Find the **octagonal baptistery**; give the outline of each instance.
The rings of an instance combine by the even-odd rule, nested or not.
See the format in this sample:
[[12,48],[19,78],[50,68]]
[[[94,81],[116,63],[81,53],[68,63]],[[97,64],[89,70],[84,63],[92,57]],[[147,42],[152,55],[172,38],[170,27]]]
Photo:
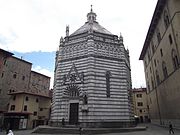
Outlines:
[[80,125],[84,127],[127,127],[132,126],[134,122],[131,103],[131,99],[129,93],[129,89],[131,89],[131,75],[129,55],[129,51],[124,48],[123,42],[123,38],[120,34],[120,37],[111,33],[99,24],[96,20],[96,16],[91,7],[91,11],[87,15],[87,22],[81,27],[69,36],[69,26],[66,27],[66,37],[64,38],[61,37],[60,42],[59,49],[56,54],[54,84],[53,99],[51,117],[51,123],[54,125],[62,124],[64,120],[66,125]]

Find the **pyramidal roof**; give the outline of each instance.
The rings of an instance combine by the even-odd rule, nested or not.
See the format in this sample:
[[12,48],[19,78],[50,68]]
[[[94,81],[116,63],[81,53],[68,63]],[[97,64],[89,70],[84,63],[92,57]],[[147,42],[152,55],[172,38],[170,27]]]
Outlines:
[[100,25],[99,24],[96,20],[96,13],[94,13],[92,9],[92,4],[91,6],[91,10],[87,15],[87,22],[85,22],[85,24],[78,29],[73,33],[69,36],[71,36],[83,33],[91,30],[92,31],[98,32],[101,33],[108,34],[112,35],[113,34]]

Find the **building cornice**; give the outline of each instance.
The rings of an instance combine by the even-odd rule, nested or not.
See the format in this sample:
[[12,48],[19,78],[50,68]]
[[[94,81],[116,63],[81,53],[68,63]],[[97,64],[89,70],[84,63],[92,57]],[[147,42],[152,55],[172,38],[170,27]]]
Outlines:
[[24,62],[28,64],[32,65],[32,63],[22,59],[18,58],[14,56],[11,57],[22,62]]
[[0,52],[4,53],[5,55],[10,56],[15,55],[12,53],[7,51],[0,48]]
[[147,89],[145,88],[133,88],[135,89],[130,89],[130,91],[135,92],[147,92]]
[[34,113],[28,112],[12,112],[9,111],[4,113],[6,115],[32,115]]
[[32,93],[23,91],[18,91],[20,92],[14,92],[7,94],[10,95],[24,94],[36,96],[48,98],[52,98],[52,95],[50,94],[50,90],[48,96],[45,95]]
[[99,58],[112,60],[117,61],[122,61],[126,62],[124,59],[120,58],[115,58],[104,56],[102,56],[91,54],[87,55],[85,55],[71,58],[66,59],[62,59],[58,61],[60,62],[73,61],[74,60],[86,58],[91,57]]

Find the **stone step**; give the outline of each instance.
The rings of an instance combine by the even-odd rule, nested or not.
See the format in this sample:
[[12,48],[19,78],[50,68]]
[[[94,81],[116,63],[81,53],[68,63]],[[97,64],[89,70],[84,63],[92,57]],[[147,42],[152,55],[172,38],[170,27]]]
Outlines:
[[[119,133],[124,132],[141,131],[146,130],[146,127],[133,127],[131,128],[82,128],[81,133],[84,134],[95,134],[112,133]],[[53,134],[57,134],[61,133],[66,134],[79,134],[80,132],[80,131],[79,127],[58,127],[42,126],[38,126],[38,127],[34,129],[32,133],[36,133]]]

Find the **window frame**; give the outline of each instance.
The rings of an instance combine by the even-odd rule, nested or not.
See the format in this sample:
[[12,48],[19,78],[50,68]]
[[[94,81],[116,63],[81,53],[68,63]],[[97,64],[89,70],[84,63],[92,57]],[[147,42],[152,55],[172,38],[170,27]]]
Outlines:
[[15,109],[15,105],[11,105],[10,110],[10,111],[14,111]]
[[156,77],[157,85],[161,84],[160,83],[160,77],[158,71],[156,69]]
[[143,102],[137,102],[137,106],[143,106]]
[[165,28],[167,29],[170,23],[170,20],[166,9],[164,12],[164,16],[163,16]]
[[168,72],[167,67],[165,62],[163,60],[162,65],[162,69],[164,77],[165,80],[168,76]]
[[170,45],[174,44],[173,43],[173,40],[171,34],[169,34],[169,37],[168,35]]
[[27,105],[24,105],[24,106],[23,110],[26,111],[28,110]]
[[139,94],[136,94],[137,99],[138,98],[142,98],[142,94],[141,93],[137,93]]
[[110,95],[110,80],[111,72],[110,71],[106,71],[105,78],[106,76],[106,95],[109,99]]
[[160,52],[162,58],[163,56],[163,51],[161,47]]
[[15,72],[13,75],[14,80],[15,79],[17,78],[17,74]]
[[158,28],[156,29],[156,33],[158,44],[161,42],[161,34]]
[[175,50],[173,49],[172,48],[171,57],[172,57],[172,61],[174,69],[175,70],[179,68],[179,62],[177,54]]
[[25,98],[25,101],[29,101],[29,97],[27,95]]

